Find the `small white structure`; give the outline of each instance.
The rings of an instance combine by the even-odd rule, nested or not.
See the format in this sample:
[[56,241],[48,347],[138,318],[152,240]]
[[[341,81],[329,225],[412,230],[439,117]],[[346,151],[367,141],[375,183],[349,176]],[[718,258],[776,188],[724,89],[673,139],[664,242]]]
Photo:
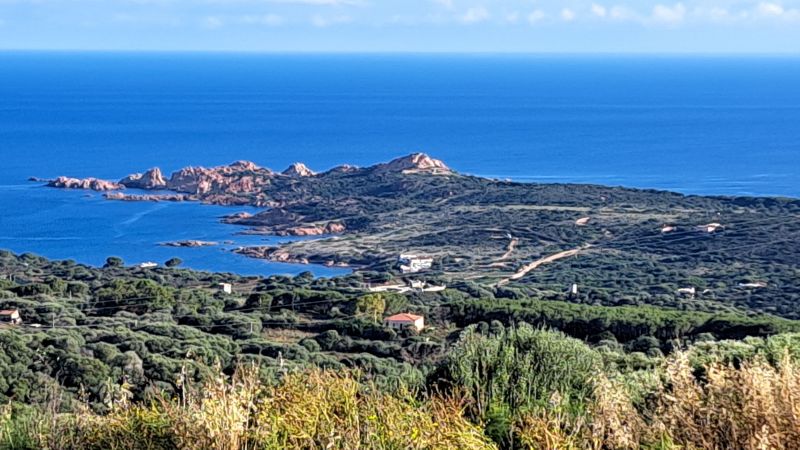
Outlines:
[[699,226],[699,228],[708,233],[714,233],[721,230],[721,229],[725,229],[723,225],[719,223],[710,223],[708,224]]
[[233,289],[231,284],[229,283],[218,283],[218,289],[222,292],[229,295],[233,293]]
[[764,288],[768,286],[769,285],[765,282],[760,281],[758,282],[739,283],[738,287],[752,289]]
[[368,285],[367,290],[373,293],[390,292],[394,292],[403,293],[407,292],[411,289],[407,286],[402,284],[384,284],[382,285]]
[[16,308],[12,310],[0,310],[0,323],[10,324],[14,325],[18,325],[22,323],[22,320],[19,312]]
[[424,281],[411,280],[408,284],[394,284],[372,285],[367,285],[367,291],[374,293],[388,292],[407,293],[412,291],[431,292],[440,292],[447,289],[447,285],[430,285]]
[[144,262],[138,265],[139,268],[146,269],[154,268],[158,267],[158,263],[152,262]]
[[404,254],[399,256],[398,260],[402,273],[416,273],[421,271],[428,270],[432,267],[433,262],[433,258],[425,257],[409,254]]
[[695,287],[691,287],[689,288],[682,288],[678,289],[678,293],[681,294],[693,297],[696,295],[696,289]]
[[411,280],[409,284],[412,289],[421,289],[425,288],[426,284],[426,282],[425,281],[417,280]]
[[402,329],[407,326],[411,325],[418,331],[424,330],[424,317],[408,313],[400,313],[402,314],[397,314],[384,319],[384,324],[393,329]]
[[570,288],[569,293],[571,296],[575,296],[578,295],[578,285],[577,283],[573,283]]
[[587,226],[591,219],[590,217],[584,217],[576,220],[575,224],[578,226]]

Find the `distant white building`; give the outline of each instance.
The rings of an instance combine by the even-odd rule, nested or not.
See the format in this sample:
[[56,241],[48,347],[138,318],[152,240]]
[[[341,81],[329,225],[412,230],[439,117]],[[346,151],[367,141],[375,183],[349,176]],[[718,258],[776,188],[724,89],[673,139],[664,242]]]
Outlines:
[[426,282],[425,281],[417,280],[411,280],[409,284],[411,288],[416,289],[421,289],[425,288],[426,284]]
[[573,283],[570,288],[569,290],[569,294],[574,297],[578,295],[578,291],[579,291],[577,283]]
[[433,258],[425,257],[409,254],[404,254],[399,256],[398,260],[402,273],[416,273],[421,271],[428,270],[432,267],[433,262]]
[[367,285],[367,290],[372,293],[391,292],[405,293],[412,289],[404,284],[390,284],[372,285]]
[[219,283],[218,285],[218,289],[222,292],[226,294],[231,294],[233,293],[233,289],[231,284],[229,283]]
[[410,325],[417,329],[417,331],[421,331],[424,327],[424,317],[408,313],[400,313],[402,314],[397,314],[384,319],[384,324],[389,327],[395,329],[402,329],[406,326]]
[[424,281],[411,281],[407,284],[401,284],[397,283],[393,284],[367,285],[367,291],[374,293],[388,292],[403,293],[407,293],[412,291],[431,292],[440,292],[446,290],[447,286],[445,285],[430,285]]
[[764,288],[768,286],[767,282],[759,281],[759,282],[755,282],[741,283],[740,282],[738,286],[742,288],[748,288],[753,289]]
[[692,297],[696,295],[696,291],[697,291],[695,287],[691,287],[689,288],[682,288],[678,289],[678,293],[680,294],[687,295]]
[[0,311],[0,323],[5,323],[14,325],[18,325],[22,323],[21,315],[18,310],[15,309],[11,310],[4,310]]
[[699,226],[700,229],[703,230],[708,233],[714,233],[723,229],[725,229],[723,225],[719,223],[710,223],[708,224]]

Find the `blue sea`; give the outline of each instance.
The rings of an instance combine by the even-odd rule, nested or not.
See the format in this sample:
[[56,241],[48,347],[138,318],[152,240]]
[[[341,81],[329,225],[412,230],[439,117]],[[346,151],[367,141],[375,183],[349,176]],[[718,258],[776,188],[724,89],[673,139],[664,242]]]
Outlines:
[[[166,173],[187,165],[218,165],[244,159],[279,170],[298,160],[319,171],[343,163],[369,165],[416,151],[428,152],[461,172],[531,182],[578,182],[674,190],[682,193],[800,197],[800,57],[653,56],[204,54],[181,53],[0,53],[0,248],[99,265],[111,254],[135,263],[181,257],[189,268],[247,274],[297,273],[309,267],[262,262],[229,253],[232,246],[281,242],[279,238],[241,236],[237,227],[221,224],[218,217],[247,209],[184,204],[110,202],[95,193],[48,189],[27,181],[27,177],[88,176],[115,179],[159,165]],[[195,249],[164,248],[157,243],[181,239],[233,241],[226,246]],[[313,267],[318,276],[335,275],[342,270]]]

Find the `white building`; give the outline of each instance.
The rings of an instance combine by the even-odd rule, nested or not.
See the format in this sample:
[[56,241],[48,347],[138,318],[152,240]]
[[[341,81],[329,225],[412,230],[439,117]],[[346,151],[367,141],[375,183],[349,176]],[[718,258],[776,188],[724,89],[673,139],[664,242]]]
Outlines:
[[424,326],[424,317],[408,313],[400,313],[402,314],[397,314],[384,319],[384,324],[391,328],[400,330],[409,325],[411,325],[419,331],[423,330]]
[[12,310],[4,310],[0,311],[0,323],[6,323],[10,324],[15,325],[21,324],[22,322],[21,316],[18,310],[14,309]]
[[399,262],[401,271],[404,273],[416,273],[421,271],[428,270],[432,267],[433,262],[433,258],[425,257],[409,254],[404,254],[399,256],[398,262]]
[[761,281],[757,282],[739,283],[739,287],[744,288],[756,289],[760,288],[764,288],[768,286],[769,285],[765,282]]
[[680,294],[687,295],[692,297],[696,295],[696,289],[695,287],[692,287],[688,288],[682,288],[678,289],[678,293]]
[[226,294],[231,294],[233,293],[233,289],[231,284],[229,283],[220,283],[219,282],[218,287],[220,291]]
[[708,224],[699,226],[698,228],[706,232],[707,233],[714,233],[716,232],[724,229],[723,225],[719,223],[710,223]]

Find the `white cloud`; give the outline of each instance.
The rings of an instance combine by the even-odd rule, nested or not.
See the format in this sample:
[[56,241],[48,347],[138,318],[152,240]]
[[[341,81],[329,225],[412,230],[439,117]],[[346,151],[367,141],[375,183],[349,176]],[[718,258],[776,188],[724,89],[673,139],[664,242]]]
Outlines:
[[658,22],[673,24],[679,23],[683,21],[686,15],[686,8],[682,3],[678,3],[672,6],[668,6],[660,4],[656,5],[653,9],[652,15],[652,19]]
[[611,18],[618,21],[637,21],[641,20],[641,16],[635,11],[629,8],[622,6],[617,5],[612,7],[608,13]]
[[605,18],[607,16],[608,12],[605,6],[599,4],[593,3],[591,6],[591,10],[594,15],[601,18]]
[[459,19],[462,23],[467,24],[472,24],[482,22],[488,20],[490,16],[489,12],[486,8],[482,7],[474,7],[468,9]]
[[710,9],[707,16],[714,20],[728,20],[731,16],[728,10],[724,8],[719,7],[715,7]]
[[352,17],[344,15],[334,16],[325,16],[317,14],[312,16],[310,21],[313,26],[320,28],[322,28],[334,25],[347,23],[352,22]]
[[573,21],[576,17],[576,15],[574,11],[568,8],[563,8],[560,14],[562,20],[569,22],[569,21]]
[[241,22],[247,24],[269,26],[277,26],[281,25],[285,23],[285,17],[275,14],[265,14],[263,15],[246,15],[241,18]]
[[737,20],[737,16],[731,13],[727,8],[721,7],[695,7],[691,13],[691,18],[699,20],[706,20],[715,23],[731,23]]
[[533,11],[527,16],[527,21],[532,25],[537,23],[544,19],[547,15],[541,10],[538,9]]
[[455,5],[453,0],[431,0],[432,2],[441,6],[448,9],[453,9]]
[[782,5],[775,3],[761,2],[763,3],[759,3],[756,9],[758,14],[762,16],[769,17],[773,17],[782,16],[785,11]]
[[519,22],[520,18],[520,13],[516,11],[506,13],[505,20],[508,23],[515,24]]

